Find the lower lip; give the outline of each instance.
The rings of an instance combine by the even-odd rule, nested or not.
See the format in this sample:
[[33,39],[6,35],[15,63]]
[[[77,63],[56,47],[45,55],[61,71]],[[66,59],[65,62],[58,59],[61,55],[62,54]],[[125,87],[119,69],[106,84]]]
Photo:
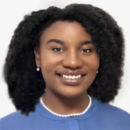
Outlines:
[[70,86],[76,86],[80,84],[80,82],[81,84],[84,78],[84,76],[79,77],[81,78],[73,79],[68,79],[63,77],[59,75],[57,75],[58,79],[64,84]]

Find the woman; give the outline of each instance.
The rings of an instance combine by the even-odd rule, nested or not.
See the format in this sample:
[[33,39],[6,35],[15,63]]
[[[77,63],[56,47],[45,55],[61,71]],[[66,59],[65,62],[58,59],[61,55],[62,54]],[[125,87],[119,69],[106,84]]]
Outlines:
[[111,16],[100,8],[91,5],[79,4],[71,4],[62,9],[55,7],[51,7],[45,10],[34,12],[30,15],[26,16],[22,22],[20,23],[15,31],[10,44],[8,53],[4,67],[4,76],[8,86],[9,94],[18,112],[15,112],[5,117],[0,120],[0,130],[68,130],[130,130],[130,115],[126,112],[116,107],[106,104],[113,100],[117,94],[120,87],[120,80],[122,75],[122,71],[124,55],[124,44],[123,35],[120,28]]

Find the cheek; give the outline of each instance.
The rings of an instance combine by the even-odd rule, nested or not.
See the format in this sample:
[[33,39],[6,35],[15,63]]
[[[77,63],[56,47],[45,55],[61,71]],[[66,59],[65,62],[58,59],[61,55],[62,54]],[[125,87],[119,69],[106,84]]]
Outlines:
[[43,51],[41,54],[40,60],[41,62],[41,68],[43,71],[43,73],[49,73],[53,71],[55,71],[56,68],[60,59],[58,58],[54,55],[51,55],[53,54],[47,51]]
[[93,55],[89,57],[86,61],[89,71],[93,73],[97,72],[99,67],[100,61],[98,55]]

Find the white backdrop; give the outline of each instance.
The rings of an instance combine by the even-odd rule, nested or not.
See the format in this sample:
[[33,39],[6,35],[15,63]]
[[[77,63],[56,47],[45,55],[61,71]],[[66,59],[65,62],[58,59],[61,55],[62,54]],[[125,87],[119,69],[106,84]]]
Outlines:
[[9,114],[15,111],[17,111],[16,110],[11,101],[9,98],[7,90],[7,86],[4,81],[2,76],[3,66],[7,51],[10,40],[13,34],[14,29],[16,28],[18,23],[22,20],[24,15],[36,10],[43,9],[44,9],[50,6],[56,6],[63,7],[68,4],[73,3],[82,3],[91,4],[99,7],[105,10],[111,14],[116,20],[118,23],[123,29],[125,37],[126,50],[125,53],[125,58],[124,75],[122,79],[122,89],[120,89],[118,95],[115,99],[113,103],[112,101],[110,104],[118,107],[130,113],[130,101],[129,103],[130,95],[130,79],[129,81],[130,75],[130,57],[129,59],[130,53],[130,13],[129,15],[130,9],[129,5],[130,7],[129,1],[125,1],[125,4],[123,0],[111,0],[107,1],[103,0],[64,0],[66,1],[58,0],[9,0],[0,0],[0,118]]

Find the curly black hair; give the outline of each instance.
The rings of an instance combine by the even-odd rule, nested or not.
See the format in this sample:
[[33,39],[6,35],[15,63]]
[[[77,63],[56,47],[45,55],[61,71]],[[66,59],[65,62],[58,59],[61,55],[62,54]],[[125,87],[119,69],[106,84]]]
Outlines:
[[39,47],[40,41],[40,37],[43,31],[52,24],[57,21],[69,21],[71,22],[76,21],[80,23],[91,36],[93,43],[95,46],[100,58],[100,63],[99,72],[91,85],[87,91],[89,95],[95,98],[103,103],[106,103],[113,100],[115,96],[116,96],[121,85],[121,77],[123,74],[124,47],[124,41],[123,34],[120,27],[114,19],[108,13],[101,9],[93,6],[89,4],[71,4],[62,9],[57,7],[51,6],[45,10],[41,10],[33,12],[29,15],[25,16],[23,21],[21,21],[15,31],[10,44],[7,56],[5,62],[3,72],[4,79],[8,86],[9,95],[13,102],[17,110],[21,110],[21,113],[27,115],[32,111],[33,113],[35,110],[35,106],[38,102],[39,98],[45,93],[45,82],[42,76],[41,72],[37,72],[36,69],[37,68],[35,60],[34,49]]

